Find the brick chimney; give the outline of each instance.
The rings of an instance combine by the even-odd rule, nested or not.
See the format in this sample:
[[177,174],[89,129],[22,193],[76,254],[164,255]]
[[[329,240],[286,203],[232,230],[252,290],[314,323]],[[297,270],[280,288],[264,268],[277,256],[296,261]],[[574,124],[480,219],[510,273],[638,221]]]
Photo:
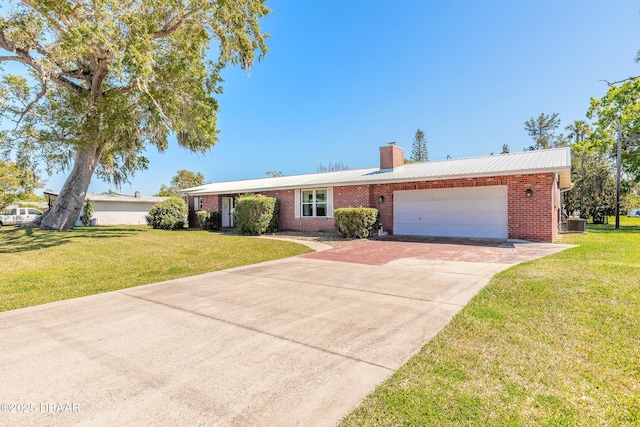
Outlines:
[[384,146],[380,147],[380,170],[392,170],[400,166],[404,165],[404,149],[396,145],[396,142],[391,142]]

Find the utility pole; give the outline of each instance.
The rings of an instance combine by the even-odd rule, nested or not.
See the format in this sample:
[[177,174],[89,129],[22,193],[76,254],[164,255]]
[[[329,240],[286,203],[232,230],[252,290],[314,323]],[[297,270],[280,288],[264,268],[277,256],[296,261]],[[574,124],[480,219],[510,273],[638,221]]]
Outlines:
[[587,218],[584,214],[584,172],[585,174],[584,167],[584,161],[585,155],[584,153],[580,155],[581,161],[581,175],[580,196],[580,218]]
[[618,131],[617,144],[617,166],[616,189],[616,205],[615,212],[616,216],[615,223],[615,229],[619,231],[620,223],[620,191],[621,169],[621,145],[623,133],[622,132],[622,126],[620,126]]

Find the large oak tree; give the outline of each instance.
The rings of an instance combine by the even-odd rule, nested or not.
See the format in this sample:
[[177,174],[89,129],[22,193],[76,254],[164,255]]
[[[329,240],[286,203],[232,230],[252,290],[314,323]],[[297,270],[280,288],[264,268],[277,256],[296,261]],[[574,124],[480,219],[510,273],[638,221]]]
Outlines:
[[[238,65],[247,70],[266,52],[265,37],[258,22],[269,12],[264,0],[23,0],[19,2],[2,2],[0,17],[0,65],[15,63],[21,67],[4,67],[0,84],[0,115],[15,123],[0,135],[3,151],[30,157],[41,156],[48,171],[71,170],[53,207],[42,221],[41,228],[59,230],[73,228],[94,171],[100,178],[118,185],[126,180],[137,170],[148,167],[143,151],[152,145],[161,151],[167,149],[169,136],[175,133],[179,145],[194,152],[205,152],[217,142],[216,115],[219,107],[214,96],[220,93],[220,72],[226,64]],[[207,59],[211,49],[217,49],[213,61]]]

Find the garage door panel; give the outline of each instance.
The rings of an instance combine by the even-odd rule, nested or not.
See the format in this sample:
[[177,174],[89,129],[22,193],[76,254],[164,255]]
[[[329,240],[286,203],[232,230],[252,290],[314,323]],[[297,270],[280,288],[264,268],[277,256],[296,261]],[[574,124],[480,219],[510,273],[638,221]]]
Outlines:
[[480,227],[491,226],[501,226],[504,222],[504,220],[498,217],[491,217],[483,219],[481,223],[475,218],[471,218],[468,216],[440,216],[438,217],[433,217],[417,219],[410,218],[404,221],[396,221],[396,227],[414,226],[424,227],[432,225],[437,227],[467,225],[472,225]]
[[[445,236],[450,237],[464,237],[487,238],[487,236],[495,236],[500,234],[502,230],[501,225],[486,225],[481,229],[475,224],[459,224],[454,228],[448,230]],[[442,231],[442,227],[439,225],[423,225],[409,224],[403,227],[404,232],[396,234],[410,235],[443,236]]]
[[394,192],[394,234],[464,237],[506,238],[508,233],[508,219],[507,186],[493,186],[491,187],[479,187],[421,190],[400,190]]
[[489,186],[487,187],[476,187],[476,191],[475,196],[477,199],[492,198],[502,198],[505,193],[506,186]]

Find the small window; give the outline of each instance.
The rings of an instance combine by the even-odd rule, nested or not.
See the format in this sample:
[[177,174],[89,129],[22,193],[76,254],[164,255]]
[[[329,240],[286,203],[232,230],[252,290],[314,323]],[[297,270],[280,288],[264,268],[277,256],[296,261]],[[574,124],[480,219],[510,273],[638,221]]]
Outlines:
[[28,211],[29,215],[39,215],[42,213],[35,209],[29,209]]
[[327,217],[327,189],[320,189],[318,190],[306,190],[302,191],[302,217]]
[[201,211],[202,209],[202,198],[200,197],[194,197],[194,211]]

